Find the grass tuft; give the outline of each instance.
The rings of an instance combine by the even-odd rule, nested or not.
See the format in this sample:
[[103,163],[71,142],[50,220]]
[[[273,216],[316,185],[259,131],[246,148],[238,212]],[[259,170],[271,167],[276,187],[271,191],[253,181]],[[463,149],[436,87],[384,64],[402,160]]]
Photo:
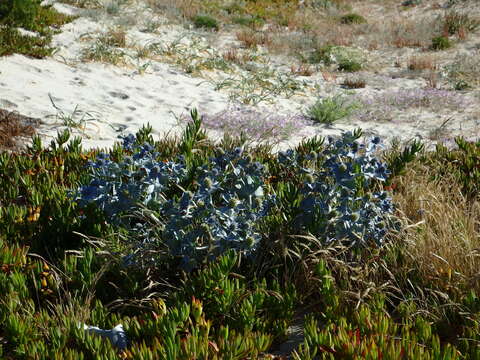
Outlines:
[[453,45],[449,38],[445,36],[440,36],[433,38],[431,42],[431,48],[438,51],[445,50],[451,48]]
[[340,95],[334,95],[336,96],[327,97],[318,100],[314,104],[309,107],[305,114],[308,118],[315,122],[322,124],[331,125],[336,121],[344,118],[352,114],[355,109],[357,109],[357,105],[352,103],[345,98],[347,97]]

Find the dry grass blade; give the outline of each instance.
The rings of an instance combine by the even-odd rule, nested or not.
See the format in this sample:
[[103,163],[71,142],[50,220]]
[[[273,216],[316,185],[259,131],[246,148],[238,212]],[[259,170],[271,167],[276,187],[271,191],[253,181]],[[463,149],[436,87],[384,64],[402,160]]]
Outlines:
[[[399,180],[399,186],[402,190],[396,196],[396,202],[399,208],[411,222],[416,224],[406,229],[412,261],[425,279],[437,280],[447,288],[467,286],[477,276],[480,260],[477,256],[469,256],[476,252],[480,245],[480,204],[476,201],[472,202],[467,200],[461,192],[460,186],[452,179],[445,178],[436,182],[429,180],[430,176],[426,169],[414,169]],[[480,283],[476,280],[473,287],[477,292],[480,288]]]

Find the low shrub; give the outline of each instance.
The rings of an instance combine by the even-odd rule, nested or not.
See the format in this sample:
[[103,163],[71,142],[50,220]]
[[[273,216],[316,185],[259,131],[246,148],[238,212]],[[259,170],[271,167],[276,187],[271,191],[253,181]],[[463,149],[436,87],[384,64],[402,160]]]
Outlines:
[[4,56],[16,53],[21,54],[35,58],[43,58],[52,54],[55,49],[49,46],[52,37],[39,37],[23,35],[16,29],[8,27],[0,27],[0,56]]
[[[183,269],[191,270],[231,249],[235,249],[248,257],[254,254],[262,237],[258,227],[276,203],[275,197],[267,193],[268,188],[265,179],[269,176],[264,166],[251,160],[239,147],[228,152],[217,148],[215,156],[209,158],[209,165],[198,165],[193,169],[189,169],[188,161],[181,158],[171,161],[162,162],[157,160],[158,155],[150,144],[135,145],[134,136],[124,139],[123,147],[132,153],[120,161],[113,161],[103,153],[91,165],[91,179],[87,185],[82,186],[74,196],[82,207],[94,202],[98,209],[103,210],[111,221],[132,231],[132,241],[136,240],[139,259],[152,248],[157,249],[167,246],[168,252],[158,251],[166,256],[180,260]],[[299,214],[291,221],[296,230],[321,235],[327,243],[336,239],[346,239],[352,243],[375,241],[380,244],[388,226],[380,210],[387,215],[391,210],[390,201],[383,192],[367,196],[370,178],[384,181],[388,173],[385,167],[375,159],[373,153],[378,143],[378,138],[366,147],[356,144],[357,135],[346,133],[338,140],[332,139],[319,156],[324,160],[319,170],[305,170],[299,164],[298,155],[294,152],[280,153],[278,160],[281,167],[286,167],[299,173],[306,171],[311,175],[304,184],[298,210]],[[366,197],[356,197],[360,192]],[[291,191],[286,188],[279,192]],[[350,157],[344,157],[349,151]]]
[[[93,261],[100,256],[91,250],[83,252],[81,257],[67,256],[65,260],[68,264],[63,271],[29,255],[26,247],[10,246],[0,241],[2,272],[0,276],[0,289],[10,300],[0,303],[0,318],[3,322],[2,331],[3,342],[0,352],[3,358],[70,359],[92,358],[115,359],[122,357],[160,359],[189,359],[193,356],[202,358],[227,359],[257,358],[269,349],[274,338],[279,337],[284,333],[293,313],[292,309],[295,302],[295,290],[287,289],[283,297],[276,293],[282,290],[277,283],[259,282],[253,287],[239,281],[231,272],[231,258],[223,258],[208,271],[186,285],[186,289],[179,288],[178,301],[168,306],[162,298],[156,297],[149,302],[147,310],[126,314],[106,306],[97,298],[93,302],[90,297],[70,288],[76,285],[72,280],[81,279],[80,283],[86,286],[101,280],[89,271]],[[110,329],[118,324],[122,325],[127,348],[115,348],[111,341],[83,330],[86,323],[95,324],[104,329]],[[61,299],[61,289],[67,285],[76,298]],[[202,301],[194,296],[184,299],[181,295],[188,292],[192,283]],[[210,316],[220,307],[222,317],[233,324],[222,323],[220,317],[215,317],[215,324]],[[211,280],[217,280],[218,287],[211,286]],[[224,290],[219,297],[211,296]],[[44,310],[46,306],[51,307],[51,311]],[[106,286],[107,279],[101,279]],[[232,320],[227,316],[233,314]]]
[[258,31],[254,31],[250,29],[246,31],[241,31],[236,33],[236,38],[247,48],[255,48],[259,45],[267,45],[271,43],[271,37],[269,33],[265,32]]
[[409,70],[415,71],[418,70],[436,70],[437,68],[436,59],[430,56],[411,56],[413,57],[409,58],[407,66]]
[[[76,187],[84,173],[85,156],[81,157],[81,148],[79,138],[70,139],[70,133],[66,131],[59,134],[46,149],[42,149],[42,144],[38,137],[34,137],[32,147],[28,151],[28,155],[12,157],[5,153],[0,154],[0,169],[3,175],[0,179],[0,196],[2,203],[0,210],[0,227],[3,233],[13,241],[27,241],[32,251],[50,257],[55,257],[67,248],[76,249],[82,241],[79,236],[72,233],[81,229],[89,235],[100,235],[102,231],[99,225],[101,221],[94,211],[89,213],[89,218],[83,221],[77,212],[77,208],[68,196],[67,191],[68,187]],[[23,184],[12,188],[13,183]]]
[[[52,38],[53,28],[57,28],[66,23],[72,21],[74,17],[65,15],[58,12],[51,6],[40,6],[40,2],[35,0],[8,0],[0,3],[0,56],[3,56],[17,53],[36,58],[43,58],[52,54],[55,49],[49,46]],[[23,35],[15,27],[21,27],[39,33],[33,36]]]
[[196,28],[203,28],[217,31],[219,29],[219,25],[218,20],[208,15],[198,15],[193,18],[193,22]]
[[364,57],[362,53],[356,49],[341,46],[327,45],[314,50],[307,59],[309,63],[315,64],[316,63],[322,63],[327,66],[336,64],[339,71],[355,72],[361,70],[364,61]]
[[213,326],[227,326],[233,330],[242,332],[246,331],[250,332],[255,331],[272,334],[275,339],[283,338],[287,332],[288,325],[294,314],[294,309],[298,296],[294,287],[290,283],[285,287],[281,286],[277,280],[270,275],[268,280],[264,278],[250,284],[245,278],[239,278],[234,275],[241,271],[240,265],[240,257],[231,250],[213,263],[185,282],[181,290],[172,295],[167,301],[173,306],[178,303],[187,302],[193,298],[203,304],[203,310],[210,318]]
[[341,59],[338,63],[338,70],[340,71],[351,72],[355,72],[360,71],[362,68],[362,64],[352,59]]
[[40,1],[34,0],[6,0],[0,4],[0,25],[5,25],[8,27],[22,27],[28,30],[35,31],[44,36],[47,35],[51,35],[51,31],[50,27],[58,28],[60,26],[73,20],[75,18],[58,12],[50,5],[48,6],[41,6]]
[[245,26],[254,28],[258,28],[264,25],[265,21],[261,18],[252,16],[237,16],[239,17],[234,17],[232,20],[233,23]]
[[375,311],[366,306],[360,306],[356,311],[356,315],[349,317],[340,317],[326,324],[322,320],[322,326],[313,316],[307,319],[305,327],[305,340],[293,357],[296,360],[365,358],[370,359],[382,358],[395,359],[435,359],[439,358],[452,360],[461,359],[457,349],[451,344],[442,344],[438,335],[434,334],[432,327],[428,320],[419,315],[407,320],[399,325],[380,309]]
[[231,2],[227,4],[222,8],[230,15],[235,14],[244,14],[245,12],[245,7],[236,2]]
[[422,1],[423,0],[407,0],[402,2],[402,6],[412,7],[416,6],[421,5]]
[[445,171],[439,172],[444,176],[450,174],[454,176],[462,187],[462,191],[468,198],[472,199],[479,198],[480,190],[480,141],[474,142],[467,142],[464,138],[458,137],[454,139],[458,149],[450,150],[440,144],[436,148],[435,156],[442,165],[442,167]]
[[39,6],[37,16],[35,19],[35,27],[31,29],[36,31],[42,35],[47,35],[58,32],[61,26],[70,22],[74,20],[77,17],[64,14],[56,11],[54,7],[50,5],[46,6]]
[[362,16],[358,14],[354,13],[350,13],[340,17],[340,22],[343,24],[362,24],[367,22],[365,18]]
[[333,45],[327,45],[322,47],[321,47],[313,51],[308,58],[308,62],[314,64],[323,62],[327,66],[332,64],[333,63],[333,59],[332,58],[331,53],[334,47]]

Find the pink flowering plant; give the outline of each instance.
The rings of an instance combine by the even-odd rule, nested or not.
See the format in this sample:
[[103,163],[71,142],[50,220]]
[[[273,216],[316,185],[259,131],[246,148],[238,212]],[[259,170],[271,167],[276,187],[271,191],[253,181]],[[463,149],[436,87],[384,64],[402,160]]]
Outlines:
[[463,95],[452,91],[437,89],[426,89],[416,88],[414,89],[390,89],[384,92],[371,95],[358,95],[358,101],[362,106],[355,112],[355,116],[363,121],[391,121],[401,113],[414,109],[436,110],[434,111],[445,110],[456,111],[466,106],[470,101]]
[[[310,121],[300,114],[295,114],[285,115],[277,113],[267,112],[262,112],[252,107],[237,105],[232,105],[227,109],[212,115],[202,115],[202,123],[205,128],[221,131],[228,134],[235,135],[242,133],[255,141],[276,140],[284,140],[295,134],[299,134],[306,126],[311,125]],[[182,120],[188,121],[188,117],[183,117]]]

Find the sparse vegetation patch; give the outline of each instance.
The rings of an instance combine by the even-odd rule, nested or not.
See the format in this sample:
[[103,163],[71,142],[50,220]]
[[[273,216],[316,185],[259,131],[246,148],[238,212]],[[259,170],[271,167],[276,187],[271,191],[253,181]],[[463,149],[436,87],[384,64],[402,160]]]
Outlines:
[[452,63],[444,67],[444,70],[450,83],[452,84],[454,88],[459,90],[478,87],[480,84],[480,66],[479,51],[477,51],[471,56],[465,56],[464,54],[460,54],[456,57]]
[[[50,45],[52,35],[57,31],[60,26],[73,20],[73,17],[67,16],[54,10],[52,6],[41,6],[39,1],[33,0],[6,0],[0,4],[0,56],[10,55],[14,53],[17,53],[36,58],[43,58],[52,54],[54,50]],[[21,27],[36,33],[30,35],[24,35],[16,28]]]
[[473,32],[479,27],[480,23],[480,19],[473,18],[466,13],[462,13],[454,11],[450,11],[445,15],[444,22],[444,30],[447,34],[452,35],[458,35],[461,31],[468,32]]
[[0,146],[1,150],[9,150],[17,148],[18,138],[31,138],[35,133],[35,127],[38,123],[38,120],[21,115],[21,114],[0,109]]

